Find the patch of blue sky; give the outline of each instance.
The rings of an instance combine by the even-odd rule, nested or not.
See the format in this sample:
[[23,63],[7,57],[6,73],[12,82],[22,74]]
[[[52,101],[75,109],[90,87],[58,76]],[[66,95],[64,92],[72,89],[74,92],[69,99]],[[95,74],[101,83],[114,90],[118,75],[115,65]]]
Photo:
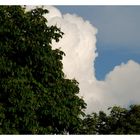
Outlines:
[[89,22],[98,29],[97,38],[97,51],[99,55],[96,59],[95,63],[96,75],[97,79],[101,80],[104,79],[106,74],[113,69],[116,65],[120,65],[123,61],[125,64],[127,61],[131,59],[135,61],[140,63],[140,10],[140,6],[56,6],[63,14],[68,13],[80,15],[83,19],[91,21]]

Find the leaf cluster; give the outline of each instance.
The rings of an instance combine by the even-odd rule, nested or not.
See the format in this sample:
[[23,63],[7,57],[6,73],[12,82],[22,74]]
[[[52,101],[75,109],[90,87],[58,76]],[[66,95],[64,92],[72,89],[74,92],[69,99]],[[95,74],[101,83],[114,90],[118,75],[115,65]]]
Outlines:
[[93,113],[89,115],[85,115],[87,116],[83,119],[81,127],[78,133],[81,134],[109,134],[115,134],[119,135],[124,134],[140,134],[140,105],[131,105],[128,109],[117,106],[111,107],[109,109],[109,114],[107,114],[102,111],[101,111],[97,114],[98,113]]
[[83,110],[86,106],[85,102],[80,98],[77,95],[79,92],[78,82],[76,80],[66,79],[64,74],[62,70],[63,66],[61,61],[65,53],[58,49],[53,50],[51,44],[52,46],[52,40],[59,41],[63,34],[60,29],[55,26],[47,26],[47,21],[43,15],[49,12],[41,8],[37,8],[32,10],[28,12],[25,12],[25,8],[18,6],[0,6],[0,65],[0,133],[3,134],[63,134],[70,131],[73,132],[75,126],[78,126],[81,119],[80,115],[84,115]]

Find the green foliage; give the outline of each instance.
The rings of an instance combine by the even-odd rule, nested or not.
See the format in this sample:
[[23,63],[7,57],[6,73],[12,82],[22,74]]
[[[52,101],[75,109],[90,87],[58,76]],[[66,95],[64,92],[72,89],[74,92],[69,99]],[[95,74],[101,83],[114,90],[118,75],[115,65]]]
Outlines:
[[26,12],[25,9],[20,6],[0,6],[0,72],[0,134],[63,134],[67,133],[72,134],[140,134],[140,105],[132,105],[127,109],[116,106],[109,108],[110,113],[108,115],[102,111],[85,116],[83,109],[85,109],[86,105],[83,99],[78,97],[79,89],[77,80],[66,79],[62,70],[63,66],[61,61],[63,58],[64,52],[58,49],[52,50],[52,40],[58,41],[63,36],[63,32],[55,26],[47,26],[47,19],[42,16],[49,11],[39,8]]
[[42,15],[49,12],[41,8],[37,8],[28,12],[25,12],[25,9],[19,6],[0,6],[0,65],[0,133],[3,134],[63,134],[66,132],[74,133],[75,128],[80,125],[82,120],[81,118],[84,114],[83,110],[86,106],[85,102],[80,98],[76,95],[79,93],[78,82],[75,80],[66,79],[64,74],[62,70],[63,66],[61,61],[63,57],[64,53],[58,49],[52,50],[51,44],[54,39],[57,43],[63,34],[56,26],[47,27],[47,21]]
[[97,132],[98,127],[97,129],[98,125],[98,117],[96,113],[92,113],[91,115],[88,115],[83,119],[82,124],[79,129],[79,131],[77,131],[77,134],[88,134],[88,135],[92,134],[96,134]]
[[129,134],[140,134],[140,105],[132,105],[131,104],[130,109],[127,114],[126,119],[127,117],[127,122],[126,129],[127,129],[126,133]]
[[127,109],[116,106],[109,108],[110,112],[108,115],[101,111],[98,114],[94,113],[90,115],[87,115],[83,120],[83,125],[80,129],[79,134],[119,134],[117,135],[124,134],[140,134],[140,105],[131,105],[130,108]]

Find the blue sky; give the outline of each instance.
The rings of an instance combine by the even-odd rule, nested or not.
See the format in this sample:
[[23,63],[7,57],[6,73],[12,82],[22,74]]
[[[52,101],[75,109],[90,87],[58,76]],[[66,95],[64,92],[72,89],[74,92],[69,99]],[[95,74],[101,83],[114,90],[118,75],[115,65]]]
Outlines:
[[130,59],[140,63],[140,56],[139,58],[140,52],[140,21],[140,6],[56,6],[63,14],[68,13],[80,15],[83,19],[91,21],[89,22],[98,29],[98,32],[96,36],[97,37],[97,41],[96,45],[97,47],[97,51],[99,55],[96,59],[95,64],[96,71],[96,75],[97,79],[101,80],[104,79],[106,74],[113,69],[116,65],[120,65],[123,61],[125,63]]
[[[53,48],[60,48],[65,52],[66,56],[63,57],[63,70],[66,77],[72,79],[74,78],[78,81],[80,90],[79,96],[82,96],[87,104],[86,112],[89,113],[96,111],[102,110],[106,111],[108,107],[117,105],[118,106],[127,107],[131,104],[139,104],[140,102],[140,56],[139,58],[140,52],[140,27],[140,6],[58,6],[54,7],[48,6],[49,14],[44,16],[48,19],[48,25],[57,25],[64,33],[63,37],[59,43],[52,43]],[[98,52],[98,57],[97,57],[95,50]],[[96,28],[99,31],[96,35]]]
[[[73,78],[77,80],[79,84],[79,96],[83,98],[87,104],[87,109],[84,111],[87,113],[97,112],[100,110],[107,111],[107,107],[116,106],[127,107],[132,104],[140,104],[140,57],[139,59],[140,52],[140,38],[140,27],[139,29],[140,21],[140,6],[128,6],[77,6],[45,6],[44,8],[49,9],[49,14],[44,15],[48,21],[48,26],[55,25],[63,31],[64,35],[62,39],[57,43],[55,41],[51,44],[53,49],[59,48],[65,52],[66,56],[64,56],[62,61],[63,65],[63,71],[66,78],[73,79]],[[96,59],[96,48],[99,55]],[[34,7],[29,6],[28,8],[29,10]],[[99,31],[96,35],[96,28]],[[97,36],[97,42],[95,41]],[[96,66],[92,66],[93,63]],[[96,76],[94,75],[96,70]]]

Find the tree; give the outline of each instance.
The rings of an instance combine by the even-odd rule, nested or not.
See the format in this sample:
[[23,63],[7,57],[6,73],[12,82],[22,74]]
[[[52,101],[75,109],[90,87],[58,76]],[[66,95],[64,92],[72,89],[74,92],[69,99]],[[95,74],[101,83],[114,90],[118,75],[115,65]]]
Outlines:
[[127,124],[126,127],[126,133],[129,134],[140,134],[140,105],[131,105],[126,115]]
[[[101,131],[98,133],[103,134],[124,134],[125,132],[126,119],[127,109],[119,107],[120,106],[113,106],[115,107],[110,107],[109,110],[110,110],[110,114],[107,116],[106,114],[106,118],[105,122],[106,126],[104,130],[105,131]],[[103,126],[100,126],[100,130],[102,127]]]
[[86,107],[85,101],[77,96],[79,92],[78,82],[73,79],[66,79],[64,74],[62,70],[63,66],[61,61],[65,53],[58,49],[52,50],[52,45],[51,47],[52,40],[59,41],[63,34],[56,26],[47,26],[47,21],[42,15],[49,12],[41,8],[37,8],[32,10],[28,12],[25,12],[25,8],[18,6],[1,6],[0,9],[0,66],[0,131],[1,134],[63,134],[66,132],[73,133],[77,126],[81,125],[81,116],[85,116],[83,111]]
[[98,117],[96,113],[91,113],[93,114],[89,114],[84,117],[86,118],[83,118],[81,125],[76,133],[79,134],[89,134],[87,135],[93,134],[97,134],[98,132],[98,127],[97,129],[98,125]]
[[93,113],[90,115],[86,115],[86,116],[83,120],[83,124],[81,128],[80,129],[79,134],[118,134],[116,135],[125,134],[140,134],[140,105],[131,105],[128,109],[117,106],[111,107],[109,109],[110,113],[108,115],[102,111],[99,111],[99,113]]

